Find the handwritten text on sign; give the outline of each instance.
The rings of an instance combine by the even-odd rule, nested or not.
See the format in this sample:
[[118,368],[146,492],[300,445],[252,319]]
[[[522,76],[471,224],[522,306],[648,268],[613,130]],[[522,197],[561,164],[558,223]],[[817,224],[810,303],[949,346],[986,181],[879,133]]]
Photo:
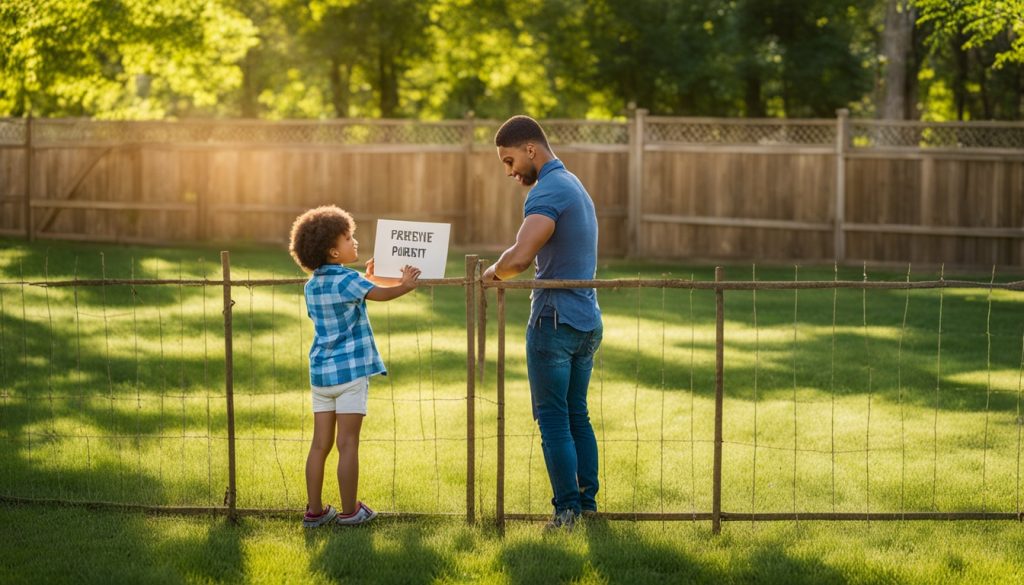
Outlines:
[[444,278],[445,267],[447,259],[451,224],[401,221],[380,219],[377,223],[375,247],[375,274],[385,277],[401,277],[401,267],[407,264],[417,267],[422,271],[421,278]]

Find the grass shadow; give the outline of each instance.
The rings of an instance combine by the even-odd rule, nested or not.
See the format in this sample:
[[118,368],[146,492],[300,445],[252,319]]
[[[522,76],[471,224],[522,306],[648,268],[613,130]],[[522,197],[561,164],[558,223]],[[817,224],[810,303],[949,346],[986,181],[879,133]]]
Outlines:
[[430,524],[378,520],[371,525],[356,527],[327,527],[323,530],[309,531],[306,535],[306,546],[311,555],[310,570],[321,575],[331,582],[392,583],[426,584],[432,583],[449,570],[449,561],[425,542],[430,530]]

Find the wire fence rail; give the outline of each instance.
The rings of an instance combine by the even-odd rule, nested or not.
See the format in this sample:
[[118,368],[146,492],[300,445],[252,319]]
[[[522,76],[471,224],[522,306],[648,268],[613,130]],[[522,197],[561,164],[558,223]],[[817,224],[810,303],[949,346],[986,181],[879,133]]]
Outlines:
[[[716,534],[724,521],[881,520],[1021,520],[1021,408],[1024,350],[1019,311],[1000,310],[1000,291],[1017,304],[1024,282],[979,281],[946,279],[885,281],[833,280],[771,280],[728,281],[718,268],[713,281],[665,278],[481,282],[486,262],[470,255],[462,277],[421,281],[429,296],[428,316],[388,305],[378,340],[392,374],[375,400],[389,421],[363,438],[369,456],[386,462],[367,479],[389,515],[489,518],[502,530],[506,520],[537,520],[548,515],[533,507],[545,488],[535,425],[506,393],[526,394],[519,358],[507,354],[508,293],[535,288],[600,288],[610,295],[634,294],[635,324],[622,312],[606,315],[616,328],[597,357],[590,402],[602,448],[603,517],[614,520],[709,521]],[[142,510],[177,514],[294,515],[303,492],[294,468],[309,437],[307,406],[288,388],[305,386],[303,278],[232,278],[229,253],[224,252],[219,278],[133,278],[92,278],[56,280],[0,280],[0,379],[3,411],[0,422],[8,444],[0,473],[0,500]],[[984,354],[958,355],[957,330],[943,331],[944,295],[984,295]],[[933,341],[908,328],[912,292],[938,291],[938,324]],[[945,390],[954,368],[984,373],[983,397],[966,416],[956,410],[963,393]],[[465,303],[465,345],[434,336],[442,328],[435,303]],[[902,320],[868,319],[867,291],[902,291]],[[831,324],[816,304],[801,314],[800,292],[831,290]],[[934,342],[934,368],[912,372],[909,354]],[[792,292],[792,323],[769,323],[782,312],[763,309]],[[828,363],[800,368],[802,343],[816,343]],[[861,295],[858,320],[840,311],[839,292]],[[981,476],[973,498],[949,500],[940,485],[961,489]],[[220,292],[222,340],[214,332],[218,328],[207,292]],[[874,327],[888,326],[897,345],[884,348]],[[488,333],[488,293],[494,289],[496,330]],[[858,395],[842,391],[843,380],[860,376]],[[983,430],[971,435],[955,427],[980,422]],[[71,288],[71,298],[52,301],[50,293]],[[201,299],[185,301],[185,288],[202,290]],[[968,453],[968,465],[939,463]],[[928,399],[920,390],[931,376],[934,394]],[[495,336],[495,357],[488,359],[488,334]],[[140,290],[159,296],[145,306]],[[733,318],[749,308],[752,321]],[[439,387],[465,390],[445,396]],[[808,386],[825,396],[806,397]],[[605,392],[606,379],[620,391]]]

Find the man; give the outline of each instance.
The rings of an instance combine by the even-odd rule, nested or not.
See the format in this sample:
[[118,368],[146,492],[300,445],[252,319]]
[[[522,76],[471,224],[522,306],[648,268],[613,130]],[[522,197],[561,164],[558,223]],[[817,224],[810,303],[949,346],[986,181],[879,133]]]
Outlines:
[[[596,495],[599,486],[597,441],[588,415],[587,394],[593,366],[593,356],[602,341],[603,328],[595,288],[569,288],[565,289],[534,289],[526,338],[527,364],[534,416],[541,432],[543,451],[553,493],[554,516],[547,529],[572,528],[580,515],[596,512]],[[515,116],[506,121],[495,135],[495,144],[506,175],[531,188],[524,206],[524,219],[513,245],[482,275],[485,281],[508,279],[520,273],[536,261],[536,279],[593,279],[596,272],[598,229],[593,201],[579,180],[555,157],[539,124],[527,116]]]

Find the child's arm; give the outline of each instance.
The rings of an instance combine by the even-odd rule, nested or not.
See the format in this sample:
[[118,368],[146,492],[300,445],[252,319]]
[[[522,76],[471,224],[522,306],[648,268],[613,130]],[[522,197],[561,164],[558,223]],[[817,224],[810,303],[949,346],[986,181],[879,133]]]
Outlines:
[[375,301],[388,301],[399,297],[415,289],[418,285],[418,279],[421,273],[420,269],[407,265],[402,268],[402,278],[377,277],[373,272],[374,268],[373,258],[367,262],[365,277],[376,285],[367,293],[366,298]]

